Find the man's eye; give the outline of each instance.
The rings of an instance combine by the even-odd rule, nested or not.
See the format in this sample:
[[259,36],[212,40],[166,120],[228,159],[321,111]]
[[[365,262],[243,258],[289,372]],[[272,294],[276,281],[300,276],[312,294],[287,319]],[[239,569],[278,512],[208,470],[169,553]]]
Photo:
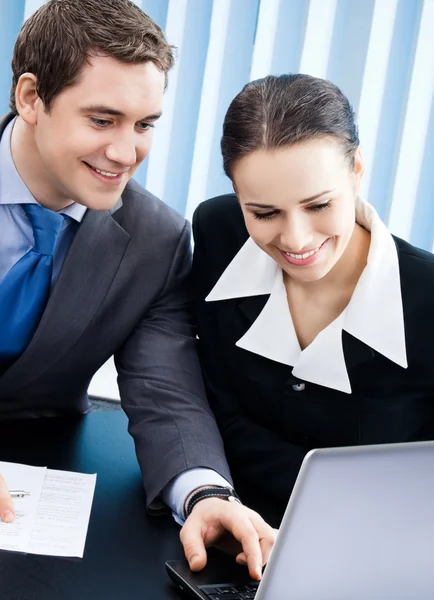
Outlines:
[[254,218],[260,220],[269,220],[276,216],[277,212],[273,211],[274,212],[260,213],[253,213]]
[[95,118],[91,117],[91,122],[98,127],[102,128],[107,127],[111,123],[110,121],[105,119]]
[[139,129],[142,131],[146,131],[150,129],[155,127],[155,125],[150,123],[144,122],[143,123],[139,123]]

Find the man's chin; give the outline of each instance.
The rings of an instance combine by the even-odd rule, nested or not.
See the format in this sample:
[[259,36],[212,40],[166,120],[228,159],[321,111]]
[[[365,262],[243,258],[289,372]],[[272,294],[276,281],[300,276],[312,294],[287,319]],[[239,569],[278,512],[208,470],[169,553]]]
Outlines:
[[122,190],[115,196],[108,198],[103,198],[99,199],[95,197],[91,198],[77,198],[76,203],[81,205],[91,210],[105,211],[113,208],[119,200],[124,190]]

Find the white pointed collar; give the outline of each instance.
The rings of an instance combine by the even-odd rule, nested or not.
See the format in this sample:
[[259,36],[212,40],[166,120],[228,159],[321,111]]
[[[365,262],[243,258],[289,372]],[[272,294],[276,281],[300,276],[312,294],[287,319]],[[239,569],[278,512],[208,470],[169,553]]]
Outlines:
[[356,221],[371,233],[370,247],[366,266],[357,284],[348,306],[330,325],[320,332],[311,344],[302,351],[297,338],[288,306],[282,271],[279,265],[249,238],[226,269],[208,296],[205,301],[215,301],[269,294],[269,299],[254,323],[236,345],[244,349],[293,367],[292,374],[303,380],[351,394],[351,387],[346,367],[342,343],[342,329],[401,367],[407,368],[404,325],[398,258],[395,242],[373,207],[359,198],[356,205]]

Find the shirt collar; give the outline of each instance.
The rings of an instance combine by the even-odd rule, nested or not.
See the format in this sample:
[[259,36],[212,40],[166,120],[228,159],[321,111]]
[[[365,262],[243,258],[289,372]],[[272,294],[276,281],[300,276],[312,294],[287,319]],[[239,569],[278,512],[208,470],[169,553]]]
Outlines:
[[[11,150],[11,136],[16,117],[7,126],[4,131],[0,141],[0,204],[25,204],[31,203],[38,204],[24,183],[19,174],[13,161]],[[87,207],[74,203],[59,212],[80,223],[85,215]]]
[[269,299],[260,314],[245,335],[237,342],[237,346],[270,359],[293,367],[293,374],[298,378],[351,394],[351,387],[346,367],[342,343],[342,329],[401,367],[407,368],[403,311],[397,250],[393,238],[378,216],[374,208],[360,198],[356,205],[356,221],[371,233],[370,247],[366,266],[356,286],[348,306],[329,326],[319,333],[313,342],[302,351],[296,335],[288,306],[282,271],[278,264],[249,238],[224,272],[205,300],[213,301],[269,294]]

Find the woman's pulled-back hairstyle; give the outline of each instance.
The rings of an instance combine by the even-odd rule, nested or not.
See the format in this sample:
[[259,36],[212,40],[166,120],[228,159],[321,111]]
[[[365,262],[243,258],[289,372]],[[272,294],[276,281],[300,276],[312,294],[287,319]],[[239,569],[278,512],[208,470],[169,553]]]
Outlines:
[[137,64],[151,61],[166,75],[174,63],[173,48],[168,44],[160,27],[135,4],[129,0],[49,0],[38,9],[24,24],[19,34],[15,45],[12,62],[13,79],[10,94],[10,107],[13,113],[17,114],[15,99],[16,86],[21,75],[27,72],[34,74],[37,79],[37,91],[48,113],[56,96],[65,88],[77,82],[84,66],[94,56],[108,56],[125,63]]
[[271,150],[285,147],[314,138],[333,137],[341,144],[345,156],[349,159],[350,165],[354,166],[354,156],[359,144],[358,131],[355,122],[354,112],[348,100],[337,86],[326,80],[302,74],[290,74],[278,76],[270,76],[248,83],[231,103],[225,117],[221,145],[224,169],[227,176],[232,179],[234,165],[246,155],[257,150]]

